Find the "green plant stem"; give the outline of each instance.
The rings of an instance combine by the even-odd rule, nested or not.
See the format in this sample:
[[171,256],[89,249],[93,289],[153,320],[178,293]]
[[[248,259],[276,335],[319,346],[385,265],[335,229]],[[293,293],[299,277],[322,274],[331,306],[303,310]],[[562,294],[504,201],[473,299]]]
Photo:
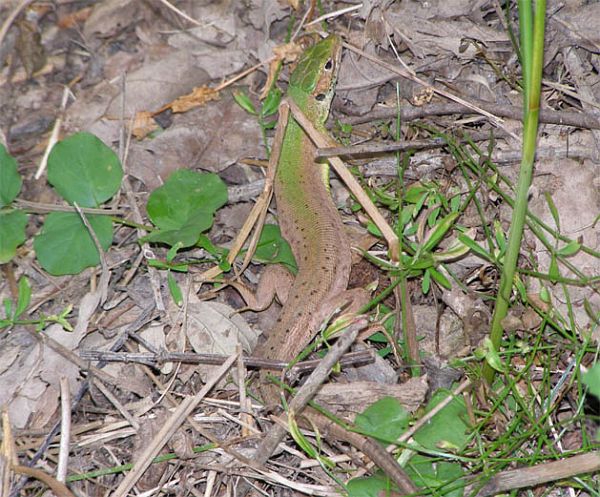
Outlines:
[[[509,305],[514,277],[527,213],[527,197],[532,178],[539,116],[539,106],[544,46],[545,10],[546,4],[545,0],[536,1],[533,30],[531,30],[531,0],[519,0],[519,11],[521,22],[521,31],[523,62],[523,71],[525,86],[524,133],[522,158],[517,188],[517,193],[508,240],[508,248],[505,257],[498,296],[492,319],[490,339],[495,349],[499,348],[503,332],[501,321],[506,315]],[[483,377],[491,384],[495,374],[493,368],[486,363],[483,370]],[[533,32],[533,42],[529,39]]]

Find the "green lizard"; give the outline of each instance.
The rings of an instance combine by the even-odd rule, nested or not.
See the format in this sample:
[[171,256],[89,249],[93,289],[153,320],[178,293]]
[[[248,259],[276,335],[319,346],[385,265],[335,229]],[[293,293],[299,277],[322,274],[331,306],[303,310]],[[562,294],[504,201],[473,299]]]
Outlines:
[[[290,116],[284,137],[274,183],[280,227],[284,236],[291,245],[299,270],[277,322],[268,339],[257,351],[257,355],[267,358],[289,361],[298,355],[315,336],[332,306],[332,302],[340,302],[340,295],[346,291],[351,265],[351,253],[342,222],[330,194],[328,186],[328,165],[314,162],[314,145],[298,123]],[[303,53],[290,77],[287,95],[320,131],[325,132],[325,126],[334,92],[341,52],[341,40],[336,36],[330,36],[310,47]],[[346,431],[310,408],[303,412],[322,431],[350,443],[366,454],[392,478],[403,492],[413,493],[417,490],[396,461],[377,443],[358,434]],[[261,391],[267,402],[278,403],[278,389],[266,380],[263,373]]]

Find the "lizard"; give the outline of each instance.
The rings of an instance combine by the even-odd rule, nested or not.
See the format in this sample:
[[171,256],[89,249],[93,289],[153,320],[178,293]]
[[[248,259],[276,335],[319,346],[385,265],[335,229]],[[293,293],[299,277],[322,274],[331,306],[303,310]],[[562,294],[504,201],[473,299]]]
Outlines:
[[[280,227],[283,235],[290,244],[299,269],[276,323],[265,343],[257,348],[257,355],[264,358],[289,361],[296,357],[316,335],[333,302],[342,300],[348,284],[351,266],[351,253],[342,222],[329,190],[329,169],[327,163],[317,163],[314,159],[315,146],[295,119],[289,116],[273,184]],[[306,49],[300,57],[290,76],[286,97],[294,102],[319,131],[325,132],[325,125],[334,93],[341,56],[342,43],[338,36],[331,35]],[[392,479],[404,493],[415,493],[417,489],[393,457],[375,441],[344,429],[309,407],[302,412],[321,432],[351,444],[364,453]],[[279,389],[267,380],[265,371],[261,375],[261,393],[266,403],[279,403]],[[256,463],[263,464],[271,453]]]

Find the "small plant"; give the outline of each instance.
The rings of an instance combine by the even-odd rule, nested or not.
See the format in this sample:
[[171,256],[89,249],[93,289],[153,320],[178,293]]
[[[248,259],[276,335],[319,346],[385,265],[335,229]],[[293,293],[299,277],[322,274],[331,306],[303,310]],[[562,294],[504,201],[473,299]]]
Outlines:
[[[97,209],[118,192],[123,174],[119,158],[96,137],[88,133],[78,133],[54,145],[48,159],[48,180],[59,195],[72,205],[77,205],[83,209]],[[77,212],[53,212],[46,217],[41,232],[34,238],[34,247],[38,261],[45,270],[54,275],[76,274],[84,269],[99,264],[100,258],[94,240]],[[17,247],[25,241],[25,230],[27,222],[27,213],[10,205],[20,192],[22,181],[17,172],[15,160],[0,145],[0,203],[0,241],[0,263],[8,262],[14,257]],[[110,247],[113,235],[111,218],[105,215],[86,213],[86,217],[102,249],[106,250]]]
[[18,296],[16,302],[6,299],[3,302],[5,318],[0,318],[0,329],[16,325],[36,325],[36,331],[41,331],[51,324],[56,323],[62,326],[65,331],[73,331],[72,327],[66,318],[72,309],[71,305],[67,306],[63,311],[56,315],[41,315],[38,319],[32,320],[24,320],[20,318],[29,305],[31,298],[31,288],[27,279],[23,277],[19,280],[18,287]]

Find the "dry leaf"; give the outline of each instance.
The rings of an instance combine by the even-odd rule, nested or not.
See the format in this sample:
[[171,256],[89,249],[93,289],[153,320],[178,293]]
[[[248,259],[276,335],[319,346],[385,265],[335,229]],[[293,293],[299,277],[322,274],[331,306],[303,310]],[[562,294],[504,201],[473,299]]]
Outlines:
[[191,93],[178,98],[165,107],[169,107],[175,113],[185,112],[191,109],[205,104],[210,101],[217,100],[219,97],[219,92],[205,86],[196,87]]
[[136,113],[132,126],[132,130],[131,131],[134,137],[140,140],[144,138],[153,132],[160,128],[152,116],[152,113],[146,111],[142,111]]
[[273,84],[273,80],[277,77],[279,64],[281,61],[288,62],[294,62],[302,52],[304,48],[300,45],[292,42],[274,47],[273,52],[275,58],[269,65],[269,70],[267,80],[259,97],[261,100],[265,98],[269,90]]

